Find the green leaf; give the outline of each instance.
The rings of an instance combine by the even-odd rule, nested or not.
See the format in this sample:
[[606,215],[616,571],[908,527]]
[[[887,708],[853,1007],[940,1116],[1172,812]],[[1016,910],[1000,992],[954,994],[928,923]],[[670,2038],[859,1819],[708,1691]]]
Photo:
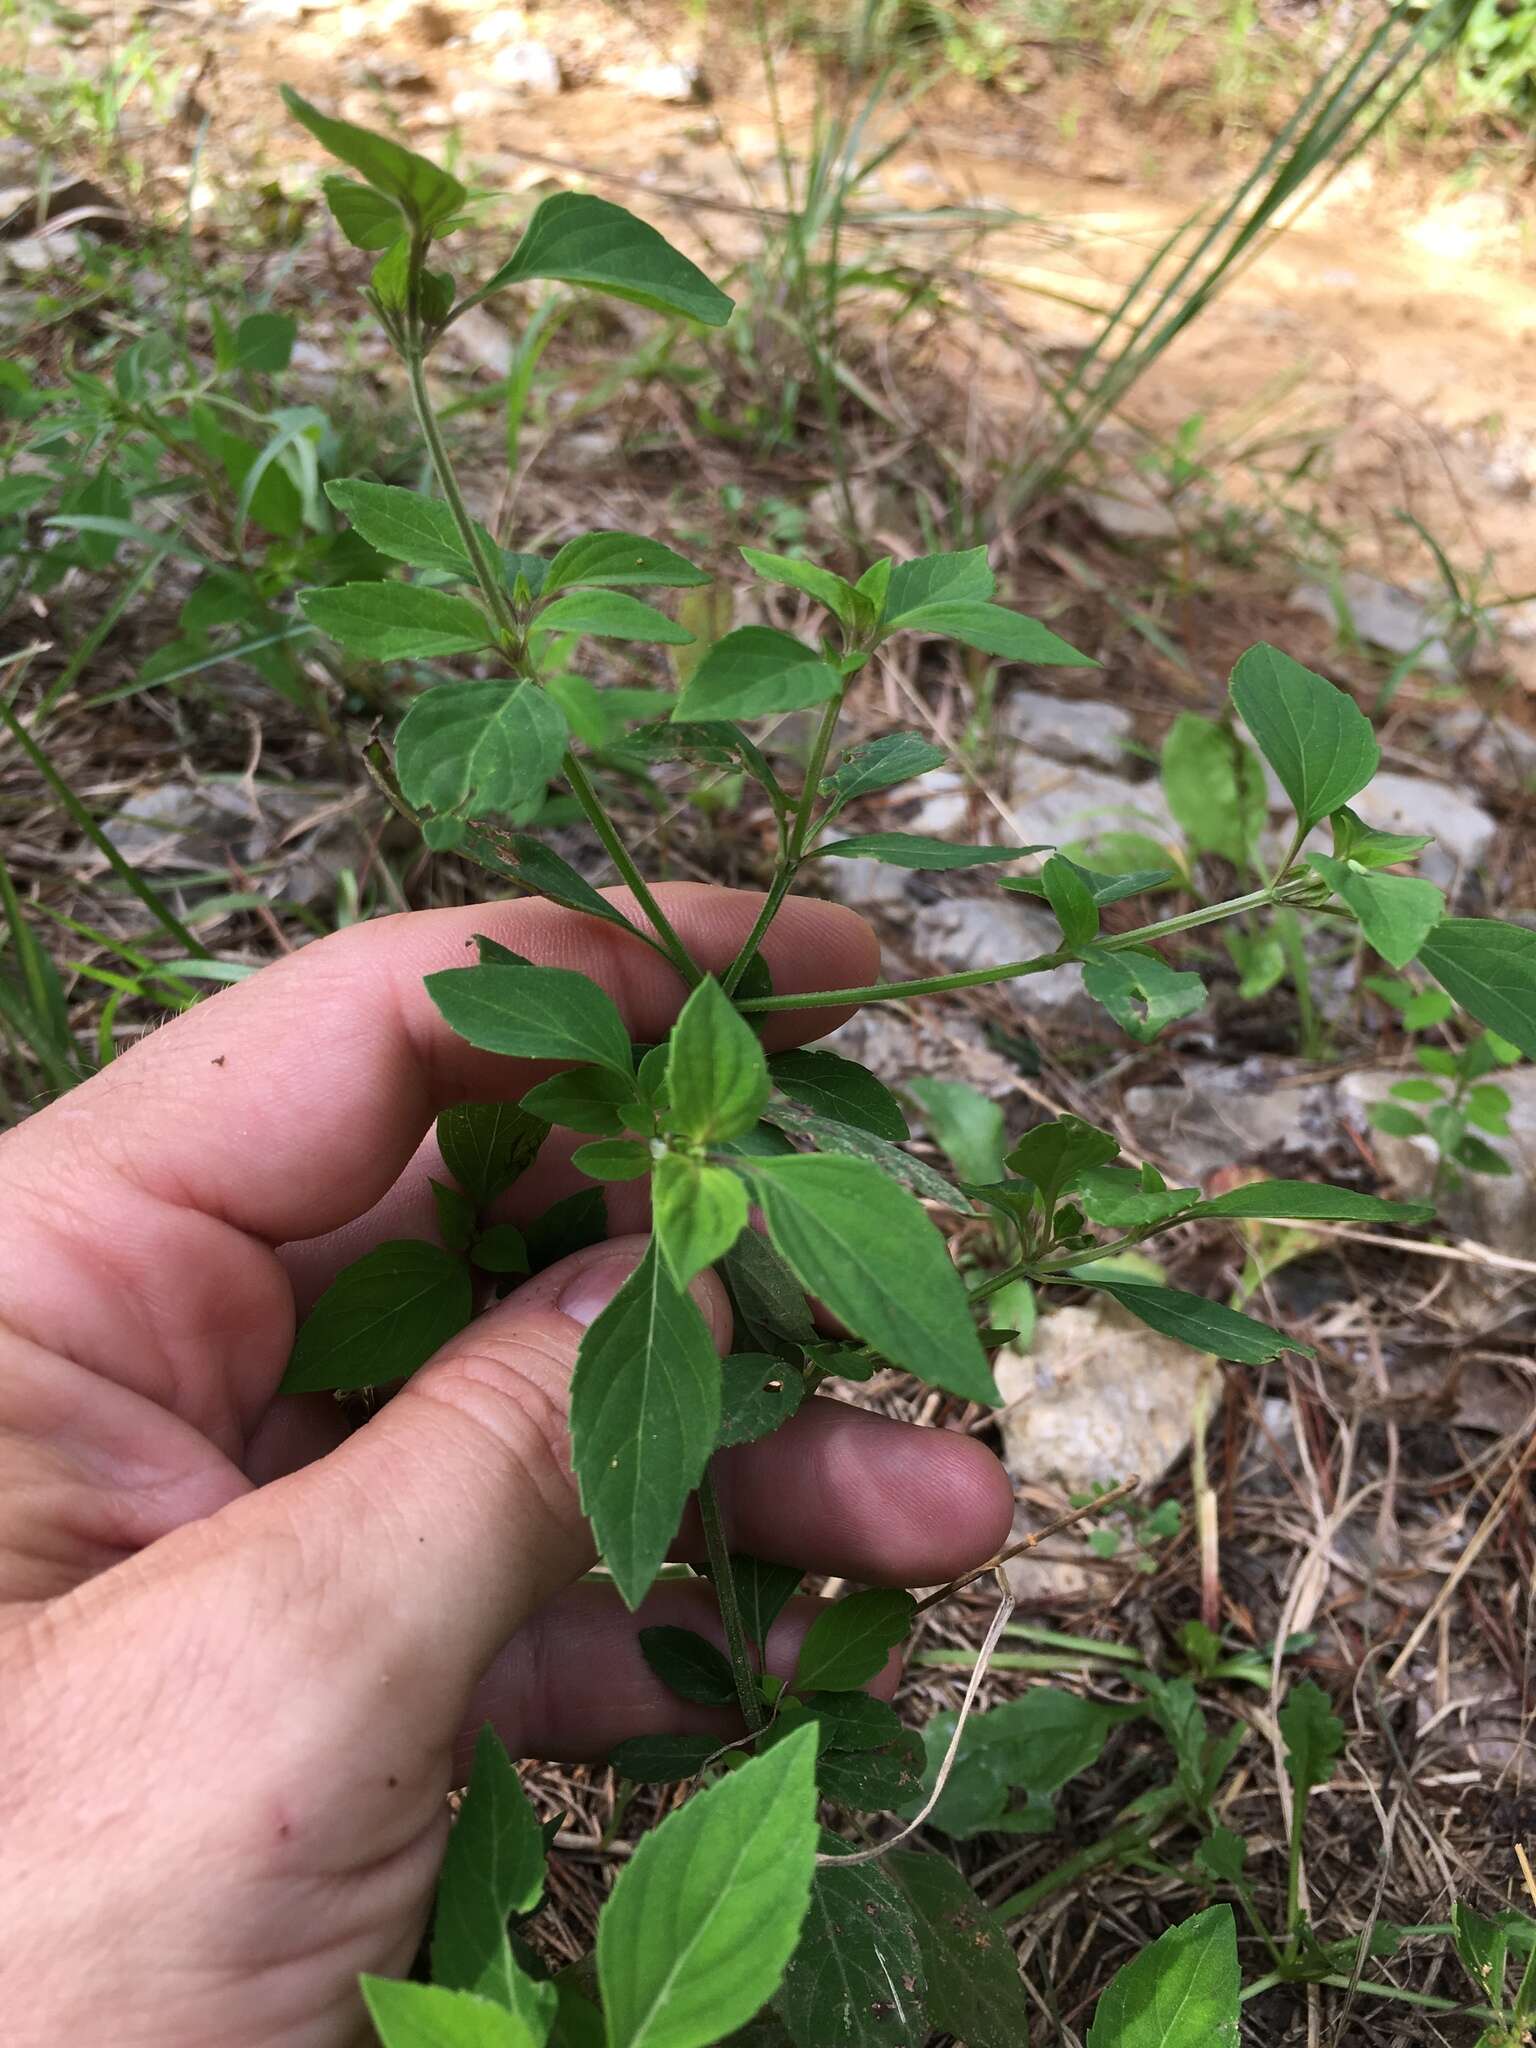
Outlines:
[[803,1576],[799,1568],[740,1554],[732,1554],[730,1563],[743,1625],[751,1642],[766,1655],[766,1643],[772,1626],[795,1592]]
[[473,1304],[468,1270],[462,1259],[426,1241],[400,1240],[382,1244],[345,1268],[322,1294],[300,1329],[279,1391],[289,1394],[371,1386],[406,1377],[424,1364],[471,1319]]
[[921,835],[891,832],[849,837],[813,848],[809,857],[872,858],[884,864],[915,870],[945,870],[1008,862],[1027,854],[1043,850],[1038,847],[1003,847],[956,844]]
[[537,1905],[544,1887],[545,1855],[542,1827],[522,1790],[518,1774],[495,1731],[487,1725],[478,1737],[468,1792],[450,1835],[437,1891],[433,1926],[432,1973],[435,1984],[473,1991],[503,1945],[509,1916],[530,1914]]
[[945,763],[945,751],[915,732],[900,732],[875,739],[851,750],[821,785],[822,791],[843,803],[887,789]]
[[823,1865],[816,1872],[804,1928],[775,2004],[797,2048],[911,2048],[927,2039],[922,1957],[910,1910],[899,1890],[876,1864]]
[[[1453,1940],[1457,1955],[1474,1987],[1474,1995],[1481,2002],[1501,2011],[1505,2004],[1509,1926],[1503,1916],[1497,1920],[1480,1915],[1463,1900],[1452,1901],[1451,1920]],[[1489,2034],[1480,2037],[1488,2043]]]
[[862,1691],[825,1691],[787,1702],[780,1715],[814,1719],[820,1728],[822,1752],[835,1751],[861,1753],[880,1748],[905,1730],[892,1707]]
[[1194,850],[1216,854],[1240,868],[1248,867],[1267,820],[1268,800],[1262,769],[1257,758],[1231,729],[1187,711],[1177,718],[1164,741],[1161,758],[1161,784],[1174,816]]
[[731,1664],[717,1647],[693,1631],[672,1625],[641,1629],[637,1637],[646,1664],[674,1693],[689,1701],[708,1706],[730,1706],[737,1700]]
[[856,614],[855,590],[842,577],[808,562],[743,546],[739,552],[755,573],[766,581],[800,590],[827,608],[845,625],[853,625]]
[[519,884],[559,905],[599,919],[622,930],[633,932],[636,928],[624,914],[551,848],[526,833],[515,833],[496,840],[496,853],[507,863]]
[[439,971],[425,977],[425,988],[452,1029],[478,1048],[515,1057],[592,1062],[629,1078],[633,1072],[627,1028],[611,999],[585,976],[569,970],[523,965],[482,964],[472,967]]
[[540,202],[513,254],[476,296],[485,296],[511,284],[541,277],[576,284],[665,313],[720,327],[732,312],[732,301],[653,228],[619,206],[590,195],[561,192]]
[[1225,1827],[1216,1827],[1208,1838],[1200,1843],[1195,1852],[1195,1859],[1202,1868],[1219,1881],[1240,1886],[1245,1880],[1247,1845],[1243,1838]]
[[[475,573],[452,513],[446,504],[403,488],[372,483],[357,478],[327,482],[324,493],[370,545],[387,556],[415,567],[435,569],[469,580]],[[497,549],[492,536],[480,529],[488,559],[495,561]]]
[[1083,986],[1094,999],[1103,1004],[1118,1025],[1138,1043],[1151,1043],[1166,1025],[1198,1011],[1206,1002],[1206,991],[1199,974],[1173,970],[1154,952],[1135,949],[1117,951],[1093,950],[1084,959]]
[[1078,1178],[1073,1197],[1090,1221],[1108,1227],[1121,1229],[1163,1222],[1192,1208],[1200,1199],[1198,1188],[1148,1187],[1140,1172],[1103,1165],[1087,1170]]
[[531,1166],[551,1127],[544,1119],[513,1103],[462,1104],[446,1109],[437,1119],[436,1138],[446,1168],[479,1208],[485,1208]]
[[609,1761],[622,1776],[639,1783],[670,1783],[695,1776],[721,1745],[717,1737],[673,1734],[654,1734],[625,1739],[612,1750]]
[[391,140],[323,113],[287,86],[280,88],[287,110],[335,157],[359,172],[369,185],[395,202],[408,219],[424,229],[434,227],[459,210],[468,195],[460,183],[425,158]]
[[607,1201],[603,1188],[594,1186],[582,1189],[550,1206],[543,1214],[523,1226],[530,1272],[537,1274],[567,1256],[603,1241],[608,1234]]
[[638,1085],[633,1075],[625,1076],[607,1069],[590,1067],[563,1072],[529,1090],[522,1100],[522,1106],[550,1125],[593,1135],[617,1137],[627,1128],[622,1112],[638,1101]]
[[1208,1299],[1168,1287],[1095,1279],[1083,1281],[1097,1292],[1107,1293],[1144,1324],[1205,1354],[1244,1364],[1265,1364],[1290,1349],[1308,1357],[1316,1354],[1309,1348],[1259,1322]]
[[1395,1202],[1351,1190],[1319,1184],[1279,1180],[1242,1185],[1220,1196],[1202,1202],[1189,1213],[1193,1216],[1247,1217],[1284,1220],[1370,1221],[1420,1223],[1430,1220],[1435,1213],[1434,1204]]
[[721,1263],[721,1274],[728,1288],[735,1317],[737,1340],[758,1351],[799,1361],[800,1352],[817,1341],[817,1333],[805,1296],[785,1262],[759,1231],[744,1232]]
[[411,803],[445,813],[466,807],[476,816],[501,814],[520,821],[533,815],[543,806],[550,781],[558,774],[568,743],[568,729],[560,706],[541,688],[530,682],[499,680],[446,682],[417,696],[400,725],[396,740],[397,769],[402,789]]
[[773,1243],[807,1291],[816,1296],[858,1336],[896,1364],[967,1399],[995,1403],[999,1398],[972,1322],[967,1295],[941,1239],[915,1200],[874,1166],[849,1156],[814,1155],[744,1161],[739,1166],[763,1211]]
[[1445,901],[1442,891],[1426,880],[1377,873],[1346,861],[1315,854],[1308,857],[1308,864],[1354,913],[1369,944],[1392,966],[1400,969],[1417,956],[1427,936],[1444,917]]
[[653,1227],[675,1284],[684,1289],[700,1273],[726,1254],[748,1224],[748,1200],[741,1180],[729,1169],[668,1152],[655,1165],[652,1187]]
[[290,315],[270,312],[256,312],[248,315],[240,321],[234,336],[233,367],[261,374],[277,374],[289,367],[298,325]]
[[641,1178],[653,1170],[653,1158],[648,1144],[634,1138],[612,1138],[596,1140],[577,1148],[571,1156],[571,1163],[581,1172],[594,1179],[624,1181]]
[[1066,667],[1099,666],[1094,659],[1079,652],[1037,620],[990,603],[958,600],[928,603],[886,620],[883,631],[916,630],[931,635],[955,639],[972,648],[1011,661]]
[[842,689],[841,679],[829,664],[792,636],[768,627],[746,626],[726,634],[704,655],[685,687],[673,713],[673,721],[753,718],[818,704]]
[[855,1812],[887,1812],[897,1810],[922,1783],[924,1768],[923,1744],[916,1733],[897,1724],[883,1742],[854,1751],[828,1747],[818,1761],[818,1786],[823,1797],[839,1806]]
[[564,544],[549,565],[541,588],[549,595],[568,586],[646,586],[670,588],[708,586],[712,576],[656,540],[621,531],[601,531],[584,534]]
[[1098,902],[1092,889],[1074,863],[1058,855],[1046,860],[1040,876],[1046,897],[1060,927],[1063,947],[1076,953],[1096,938],[1100,923]]
[[1087,2048],[1238,2048],[1241,1984],[1232,1908],[1218,1904],[1168,1930],[1118,1972],[1100,1998],[1087,2039]]
[[475,1235],[476,1214],[474,1203],[459,1189],[432,1179],[430,1183],[434,1199],[439,1235],[445,1247],[454,1252],[465,1252]]
[[534,629],[568,632],[624,641],[676,645],[691,645],[695,636],[662,612],[619,590],[576,590],[542,607],[533,622]]
[[1286,1745],[1286,1770],[1296,1791],[1303,1798],[1332,1775],[1334,1763],[1343,1749],[1344,1725],[1334,1713],[1328,1695],[1310,1679],[1292,1687],[1276,1718]]
[[964,1214],[973,1213],[971,1203],[963,1193],[924,1162],[863,1129],[817,1115],[793,1105],[772,1103],[764,1110],[764,1122],[809,1139],[818,1152],[847,1155],[866,1160],[921,1197],[937,1201]]
[[772,1092],[768,1068],[758,1037],[711,976],[692,991],[671,1031],[667,1068],[671,1126],[691,1139],[706,1144],[738,1136],[755,1126]]
[[1375,775],[1381,753],[1369,721],[1347,694],[1270,645],[1260,644],[1240,656],[1229,684],[1233,702],[1294,805],[1299,828],[1306,831],[1343,805]]
[[686,1501],[702,1474],[719,1426],[720,1364],[707,1324],[690,1298],[676,1288],[653,1241],[639,1265],[583,1336],[571,1387],[570,1418],[573,1463],[584,1511],[592,1522],[597,1543],[626,1603],[633,1608],[650,1586],[673,1539]]
[[1036,1185],[1047,1215],[1088,1169],[1113,1162],[1120,1150],[1117,1138],[1070,1114],[1038,1125],[1024,1135],[1005,1161],[1010,1169]]
[[[1093,901],[1099,908],[1161,886],[1177,878],[1174,869],[1166,867],[1115,874],[1099,873],[1084,867],[1061,853],[1055,858],[1074,872],[1090,892]],[[1007,891],[1028,894],[1048,901],[1048,892],[1042,874],[1000,878],[999,886]]]
[[610,2048],[707,2048],[756,2013],[774,1991],[799,1937],[810,1897],[817,1840],[814,1779],[815,1733],[807,1730],[777,1745],[694,1798],[642,1839],[620,1874],[599,1921],[596,1955]]
[[1437,925],[1420,951],[1420,962],[1448,993],[1478,1021],[1515,1046],[1529,1058],[1536,1058],[1536,931],[1494,920],[1449,918]]
[[1388,1135],[1399,1137],[1411,1137],[1426,1134],[1427,1127],[1421,1117],[1395,1102],[1384,1101],[1370,1105],[1367,1110],[1367,1120],[1372,1127]]
[[812,1624],[801,1645],[794,1681],[797,1691],[848,1691],[859,1688],[885,1668],[890,1649],[910,1632],[916,1608],[910,1594],[892,1589],[875,1589],[850,1595],[825,1607]]
[[797,1050],[771,1056],[768,1063],[771,1080],[780,1091],[814,1113],[858,1128],[894,1144],[904,1141],[911,1135],[899,1102],[883,1082],[859,1064],[827,1051]]
[[946,1154],[963,1181],[986,1184],[1002,1180],[1007,1145],[1002,1107],[967,1083],[932,1077],[917,1077],[906,1084],[906,1091],[920,1108],[931,1136]]
[[548,2032],[531,2027],[527,2019],[471,1992],[365,1975],[359,1981],[381,2048],[541,2048]]
[[469,1254],[472,1263],[483,1271],[499,1275],[525,1275],[531,1271],[527,1242],[522,1233],[510,1224],[492,1224],[474,1238]]
[[560,1991],[555,1983],[528,1975],[513,1948],[511,1938],[504,1932],[490,1963],[473,1989],[477,1995],[506,2010],[521,2022],[535,2041],[545,2041],[555,2020],[560,2002]]
[[348,242],[361,249],[376,252],[389,249],[405,235],[405,221],[400,209],[392,200],[369,186],[333,173],[321,181],[326,201]]
[[777,1429],[797,1411],[805,1395],[805,1383],[801,1374],[781,1359],[766,1353],[734,1353],[723,1362],[722,1409],[716,1449],[726,1449],[753,1442]]
[[884,618],[890,623],[923,606],[946,601],[991,599],[995,590],[995,578],[989,566],[985,545],[968,550],[924,556],[891,566],[884,601]]
[[961,1873],[942,1856],[901,1850],[887,1857],[882,1867],[905,1896],[913,1915],[926,1978],[929,2025],[978,2048],[1023,2048],[1029,2037],[1030,2008],[1017,1957],[1000,1922],[988,1911]]
[[298,593],[299,606],[310,623],[353,653],[379,660],[414,660],[471,651],[492,645],[492,631],[483,613],[469,599],[422,586],[394,581],[376,581],[302,590]]
[[1412,859],[1434,840],[1431,834],[1394,834],[1376,830],[1346,807],[1332,814],[1329,820],[1333,836],[1333,853],[1337,859],[1352,861],[1368,869],[1384,868]]

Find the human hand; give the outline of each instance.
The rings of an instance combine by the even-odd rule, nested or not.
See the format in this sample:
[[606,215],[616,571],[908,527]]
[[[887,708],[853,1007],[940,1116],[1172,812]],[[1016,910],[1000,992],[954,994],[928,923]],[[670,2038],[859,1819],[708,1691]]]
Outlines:
[[[605,1586],[575,1583],[594,1560],[568,1467],[564,1397],[581,1332],[632,1268],[645,1240],[626,1236],[562,1262],[488,1310],[350,1437],[333,1403],[275,1398],[300,1307],[373,1241],[431,1233],[432,1117],[451,1102],[521,1095],[534,1072],[476,1051],[448,1031],[420,985],[425,971],[459,964],[480,929],[540,963],[579,968],[609,989],[639,1040],[662,1037],[682,994],[669,968],[625,935],[539,902],[391,918],[341,932],[203,1004],[0,1142],[0,1681],[0,1999],[10,2048],[113,2042],[119,2048],[327,2048],[365,2038],[358,1972],[403,1973],[421,1934],[448,1827],[445,1798],[474,1727],[491,1718],[513,1753],[598,1758],[627,1734],[729,1723],[668,1695],[638,1655],[637,1629],[663,1619],[717,1634],[707,1586],[667,1583],[631,1616]],[[814,1400],[780,1433],[723,1460],[723,1503],[734,1546],[816,1570],[894,1585],[934,1583],[983,1560],[1004,1541],[1012,1502],[1001,1468],[973,1441]],[[874,938],[851,912],[792,898],[764,946],[780,991],[873,980]],[[723,968],[751,925],[758,898],[684,885],[662,892],[668,913],[701,963]],[[531,1177],[539,1209],[583,1183],[556,1132]],[[833,1028],[838,1011],[774,1018],[772,1045]],[[706,1274],[694,1291],[723,1349],[731,1333],[723,1290]],[[644,1227],[635,1189],[609,1189],[616,1228]],[[779,1623],[782,1656],[815,1606],[801,1601]],[[686,1525],[678,1554],[702,1554]]]

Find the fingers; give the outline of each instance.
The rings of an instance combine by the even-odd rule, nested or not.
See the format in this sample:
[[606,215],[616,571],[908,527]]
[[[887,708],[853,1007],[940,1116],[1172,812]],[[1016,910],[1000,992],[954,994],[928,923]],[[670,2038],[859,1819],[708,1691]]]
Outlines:
[[[659,1585],[632,1614],[610,1588],[592,1583],[574,1586],[551,1602],[506,1646],[474,1691],[462,1738],[467,1756],[479,1727],[491,1720],[513,1754],[580,1762],[602,1759],[628,1737],[661,1732],[706,1733],[728,1743],[744,1732],[737,1709],[705,1707],[682,1699],[653,1674],[640,1649],[639,1630],[662,1625],[692,1629],[723,1650],[724,1637],[713,1589],[703,1580]],[[769,1631],[765,1669],[785,1678],[792,1677],[801,1640],[826,1603],[802,1596],[793,1600]],[[893,1652],[884,1670],[866,1689],[886,1699],[894,1693],[900,1669],[900,1652]]]
[[[683,998],[679,977],[648,948],[616,929],[538,901],[416,914],[351,927],[207,1001],[0,1142],[0,1177],[6,1182],[7,1230],[0,1246],[0,1288],[12,1321],[35,1341],[120,1378],[184,1414],[200,1408],[189,1387],[234,1370],[242,1379],[228,1412],[192,1415],[226,1443],[268,1398],[290,1341],[285,1280],[259,1247],[333,1230],[380,1200],[400,1176],[438,1110],[457,1100],[519,1096],[539,1069],[476,1051],[448,1030],[421,984],[430,970],[473,963],[473,935],[482,930],[538,962],[587,972],[614,996],[637,1039],[662,1037]],[[777,989],[809,989],[871,978],[876,944],[862,920],[835,906],[794,898],[775,923],[764,948]],[[660,892],[681,935],[704,965],[723,969],[754,922],[759,896],[677,884]],[[831,1008],[775,1021],[779,1045],[832,1029],[844,1013]],[[229,1224],[259,1244],[229,1236]]]
[[[775,1434],[721,1457],[717,1482],[731,1548],[872,1584],[899,1586],[935,1585],[983,1563],[1004,1546],[1011,1528],[1014,1497],[999,1460],[974,1438],[908,1424],[817,1397]],[[686,1528],[680,1555],[702,1557],[702,1541]]]

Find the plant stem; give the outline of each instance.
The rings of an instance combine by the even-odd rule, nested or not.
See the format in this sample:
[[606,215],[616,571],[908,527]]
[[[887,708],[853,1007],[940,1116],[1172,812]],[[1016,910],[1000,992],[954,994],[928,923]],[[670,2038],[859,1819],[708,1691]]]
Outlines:
[[[737,1005],[743,1012],[762,1013],[821,1006],[850,1005],[893,1000],[986,985],[1053,970],[1079,958],[1071,948],[1063,948],[1032,959],[945,975],[848,989],[819,991],[806,994],[749,998]],[[1224,919],[1275,901],[1272,891],[1266,888],[1097,941],[1099,952],[1129,951],[1157,938],[1165,937]]]
[[516,637],[517,625],[503,582],[485,555],[481,534],[467,507],[431,405],[425,379],[424,360],[419,347],[403,349],[413,407],[440,490],[454,520],[481,591],[495,621],[503,632]]
[[616,828],[608,818],[599,795],[578,758],[568,750],[561,769],[581,809],[598,836],[618,872],[651,923],[678,973],[690,988],[696,987],[705,979],[636,866]]
[[706,1543],[706,1550],[722,1620],[738,1701],[747,1727],[754,1733],[766,1726],[766,1715],[742,1618],[717,1498],[708,1467],[697,1487],[697,1500]]
[[[481,533],[469,512],[431,406],[420,347],[403,348],[414,410],[442,496],[450,511],[495,624],[515,644],[521,636],[504,584],[486,556]],[[690,988],[697,986],[703,977],[633,861],[582,764],[571,751],[566,752],[561,772],[621,877],[648,918],[674,966]]]
[[1256,1980],[1241,1991],[1241,1999],[1243,2003],[1283,1983],[1316,1983],[1327,1987],[1395,2000],[1428,2010],[1453,2013],[1487,2022],[1498,2022],[1502,2016],[1487,2006],[1466,2005],[1456,2000],[1363,1979],[1355,1980],[1342,1974],[1329,1974],[1321,1977],[1300,1979],[1276,1971]]
[[803,788],[781,857],[759,915],[739,952],[721,981],[725,994],[733,994],[756,955],[793,882],[812,826],[816,795],[842,709],[846,688],[828,701],[818,725],[807,764]]
[[1051,1870],[992,1909],[998,1917],[1008,1922],[1025,1916],[1046,1899],[1076,1883],[1078,1879],[1101,1866],[1134,1856],[1146,1849],[1179,1799],[1170,1789],[1168,1809],[1143,1818],[1115,1830],[1063,1860]]

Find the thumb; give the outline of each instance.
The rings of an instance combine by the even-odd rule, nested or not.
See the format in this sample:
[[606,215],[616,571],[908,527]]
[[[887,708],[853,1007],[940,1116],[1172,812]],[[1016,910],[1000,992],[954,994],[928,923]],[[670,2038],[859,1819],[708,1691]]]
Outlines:
[[[570,1466],[567,1412],[569,1385],[582,1335],[638,1265],[649,1240],[631,1236],[578,1252],[530,1281],[464,1329],[369,1422],[334,1453],[254,1497],[298,1538],[299,1568],[345,1642],[367,1641],[370,1655],[410,1690],[414,1712],[455,1727],[471,1688],[511,1635],[547,1598],[590,1568],[596,1557]],[[720,1282],[705,1273],[691,1290],[722,1349],[730,1341],[730,1310]]]

